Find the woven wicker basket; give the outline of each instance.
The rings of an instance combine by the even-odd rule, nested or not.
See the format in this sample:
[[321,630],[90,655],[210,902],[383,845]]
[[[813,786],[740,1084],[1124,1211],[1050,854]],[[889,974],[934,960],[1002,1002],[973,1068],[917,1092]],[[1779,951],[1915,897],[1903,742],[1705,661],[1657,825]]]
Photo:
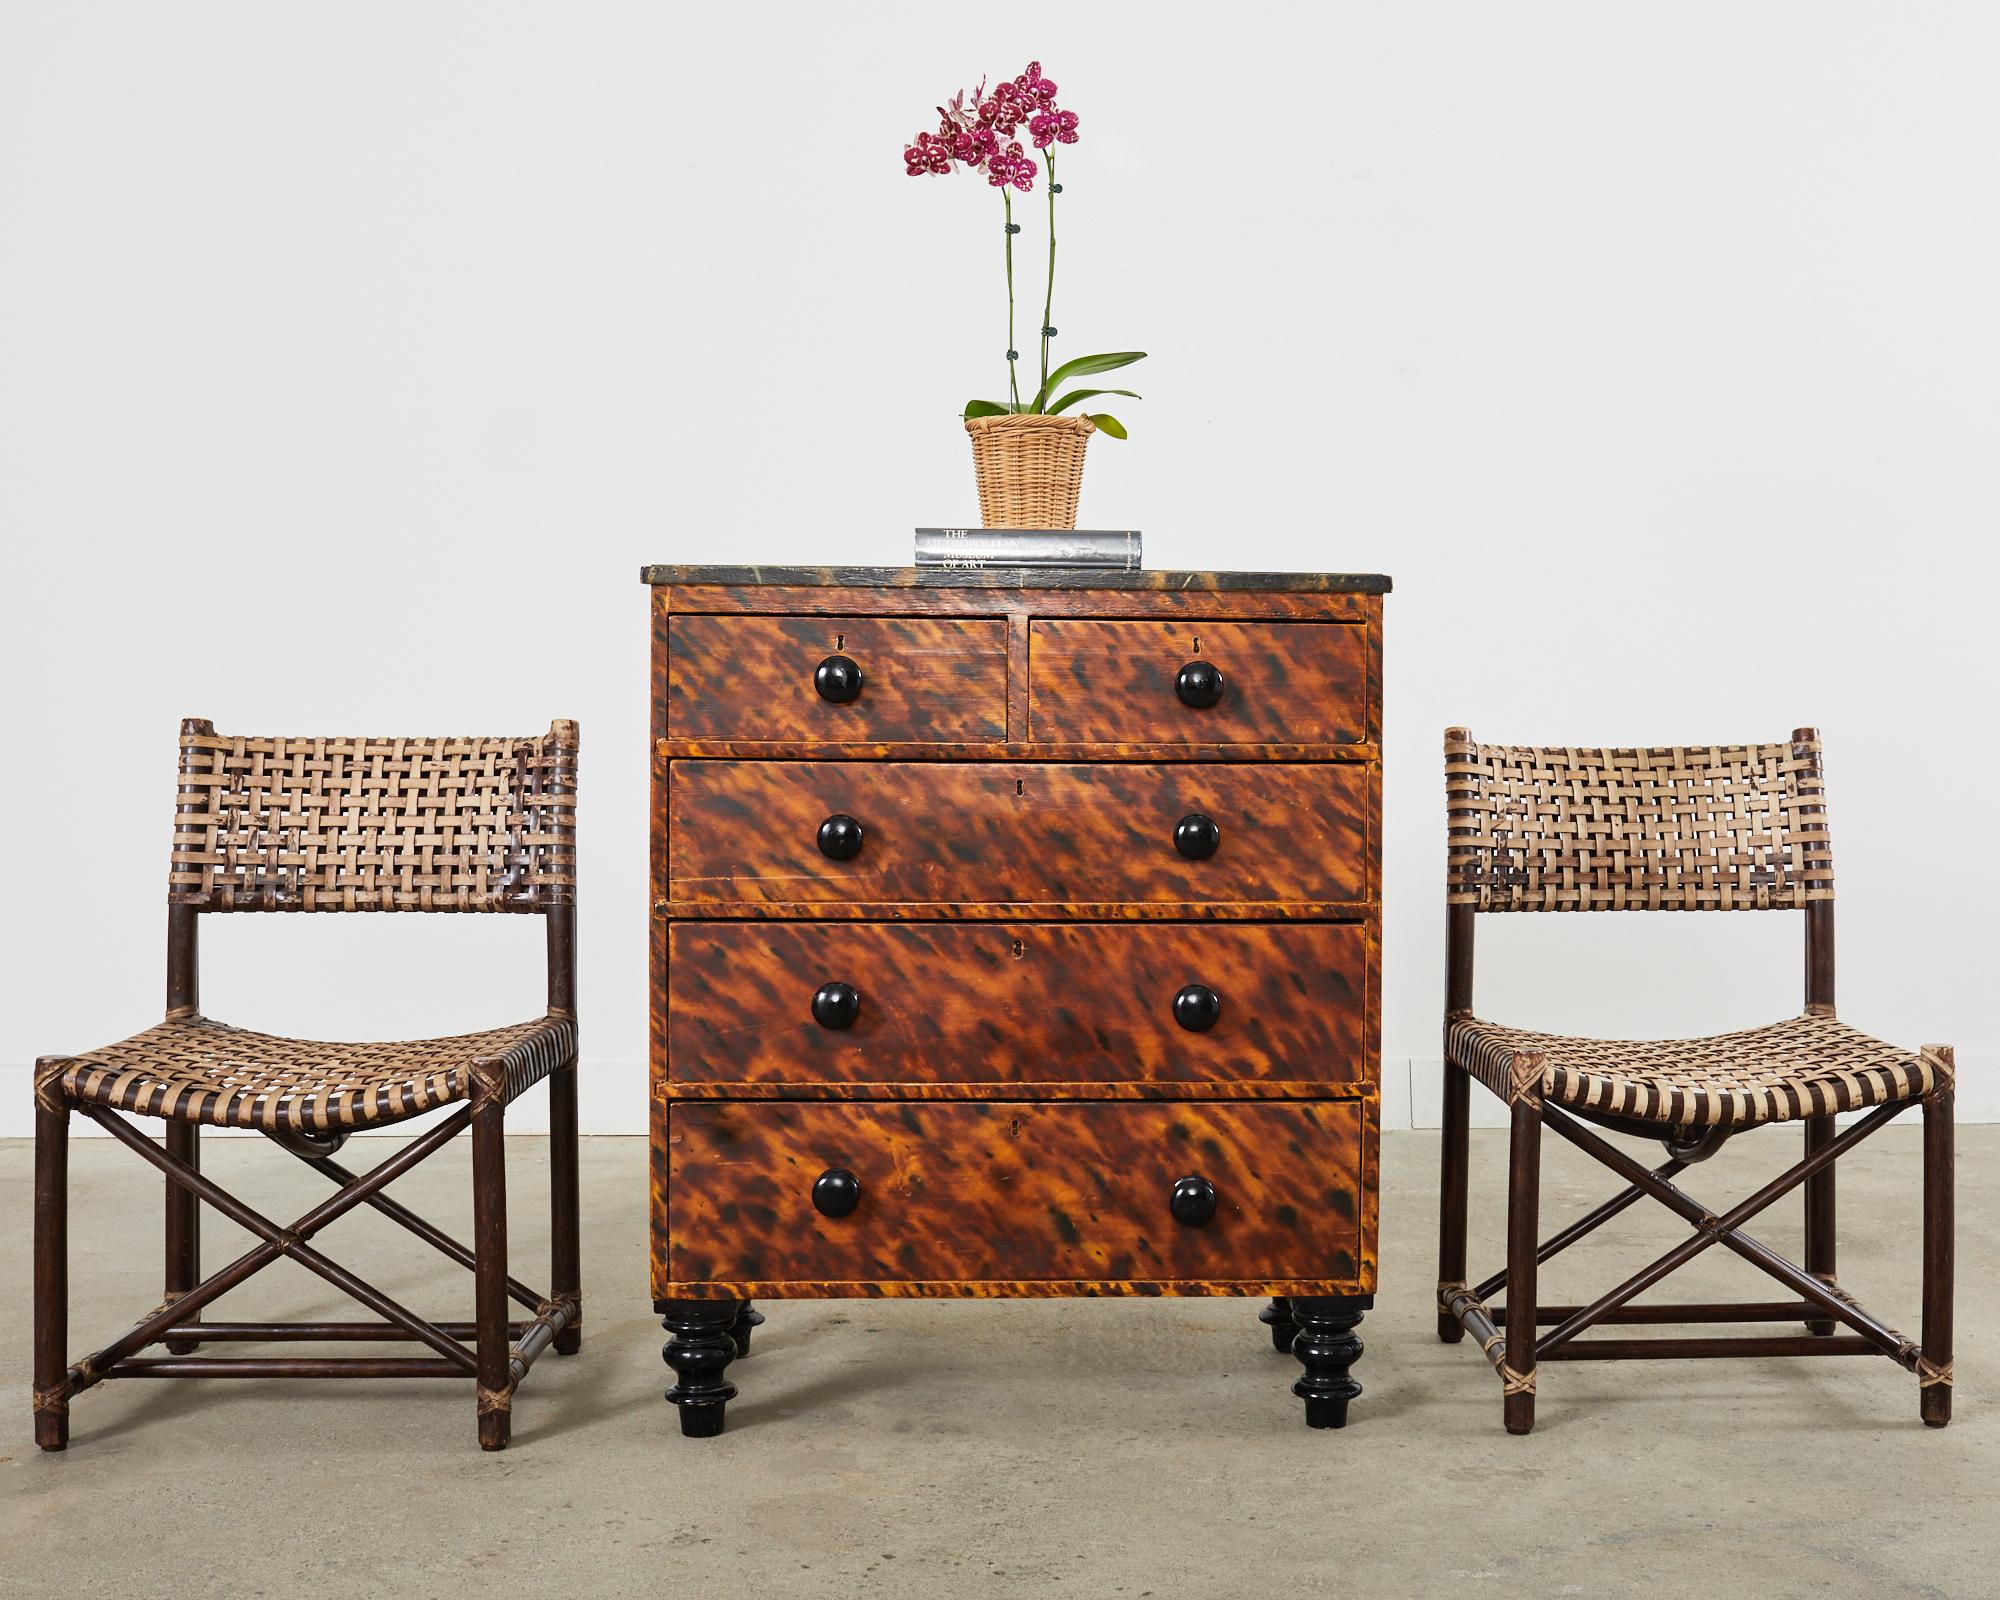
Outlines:
[[1087,443],[1096,426],[1085,416],[1008,415],[967,419],[964,425],[971,440],[983,527],[1074,529]]

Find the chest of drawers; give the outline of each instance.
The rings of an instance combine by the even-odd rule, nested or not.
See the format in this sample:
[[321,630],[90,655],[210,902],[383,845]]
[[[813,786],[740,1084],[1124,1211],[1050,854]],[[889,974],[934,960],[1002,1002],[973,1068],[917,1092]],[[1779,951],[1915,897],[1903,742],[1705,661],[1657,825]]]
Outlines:
[[648,567],[652,614],[651,1273],[683,1433],[718,1433],[763,1300],[837,1296],[1191,1294],[1273,1296],[1260,1318],[1304,1367],[1294,1386],[1314,1427],[1345,1422],[1359,1321],[1375,1290],[1378,1132],[1382,598],[1389,580],[1365,575]]

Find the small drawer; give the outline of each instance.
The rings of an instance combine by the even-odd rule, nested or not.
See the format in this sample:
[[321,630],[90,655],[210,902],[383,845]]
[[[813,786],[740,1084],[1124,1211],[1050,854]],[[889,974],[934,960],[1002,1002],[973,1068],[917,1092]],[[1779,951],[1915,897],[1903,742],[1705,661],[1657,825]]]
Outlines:
[[1108,1285],[1127,1291],[1308,1281],[1362,1288],[1363,1105],[1356,1100],[1179,1103],[867,1102],[672,1102],[666,1110],[666,1272],[670,1282],[762,1293],[783,1286],[804,1293],[921,1293],[974,1284]]
[[1105,621],[1046,619],[1031,624],[1029,737],[1043,743],[1352,744],[1370,739],[1368,629],[1360,623],[1239,623],[1196,621]]
[[1368,773],[1360,764],[1100,764],[679,760],[669,765],[668,895],[680,915],[699,915],[705,906],[801,907],[805,914],[964,916],[970,906],[1282,906],[1359,903],[1370,898],[1367,841]]
[[678,740],[744,741],[1003,742],[1007,731],[1007,624],[1001,619],[770,616],[756,615],[673,615],[667,624],[667,737]]
[[1367,1022],[1373,967],[1368,930],[1352,923],[904,923],[685,921],[668,928],[667,1070],[671,1081],[686,1084],[1268,1082],[1355,1085],[1375,1078]]

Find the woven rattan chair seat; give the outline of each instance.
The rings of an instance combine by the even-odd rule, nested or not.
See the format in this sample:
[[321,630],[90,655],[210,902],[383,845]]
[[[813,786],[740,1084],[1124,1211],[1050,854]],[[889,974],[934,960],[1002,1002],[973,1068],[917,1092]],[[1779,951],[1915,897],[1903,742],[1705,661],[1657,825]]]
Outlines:
[[69,1099],[172,1120],[297,1132],[334,1131],[394,1122],[469,1097],[475,1062],[494,1062],[504,1071],[507,1099],[512,1099],[575,1055],[577,1027],[572,1019],[551,1016],[491,1031],[424,1040],[359,1043],[322,1042],[263,1035],[197,1015],[171,1018],[120,1043],[66,1060],[58,1082]]
[[1677,1127],[1732,1126],[1792,1120],[1920,1098],[1951,1074],[1949,1066],[1930,1051],[1911,1052],[1883,1043],[1827,1015],[1808,1014],[1761,1028],[1690,1040],[1621,1041],[1562,1036],[1506,1027],[1464,1015],[1450,1020],[1447,1044],[1453,1060],[1509,1101],[1531,1092],[1548,1102],[1587,1112]]

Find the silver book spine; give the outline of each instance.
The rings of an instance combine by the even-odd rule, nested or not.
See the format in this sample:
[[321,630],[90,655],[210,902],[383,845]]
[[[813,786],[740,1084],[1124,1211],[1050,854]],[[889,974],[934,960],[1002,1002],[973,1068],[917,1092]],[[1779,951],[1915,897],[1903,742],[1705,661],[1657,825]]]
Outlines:
[[920,567],[976,568],[1010,566],[1077,566],[1132,571],[1140,570],[1142,562],[1141,536],[1137,530],[1103,531],[973,529],[917,529],[915,536],[915,564]]

